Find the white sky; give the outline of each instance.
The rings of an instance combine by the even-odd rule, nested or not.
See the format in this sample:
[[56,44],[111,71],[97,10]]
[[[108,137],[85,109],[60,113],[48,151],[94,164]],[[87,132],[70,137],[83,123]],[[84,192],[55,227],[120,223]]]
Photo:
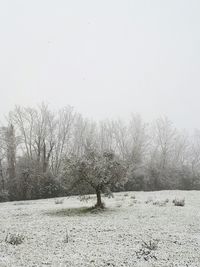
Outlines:
[[136,0],[33,0],[6,0],[0,2],[0,118],[17,104],[28,105],[34,105],[43,101],[49,103],[54,107],[61,107],[68,104],[73,106],[84,115],[97,119],[102,119],[108,117],[119,117],[126,118],[132,113],[140,113],[146,120],[150,120],[161,115],[167,115],[178,127],[191,129],[200,127],[200,12],[200,0],[194,0]]

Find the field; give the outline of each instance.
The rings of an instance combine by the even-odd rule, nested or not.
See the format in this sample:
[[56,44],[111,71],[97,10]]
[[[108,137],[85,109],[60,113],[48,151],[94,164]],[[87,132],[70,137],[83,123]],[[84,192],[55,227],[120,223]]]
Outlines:
[[[77,197],[64,198],[64,204],[55,204],[55,199],[0,203],[0,267],[7,266],[17,267],[38,266],[72,267],[103,266],[139,266],[143,267],[150,266],[190,266],[200,266],[200,192],[194,191],[160,191],[158,192],[130,192],[116,193],[114,198],[104,199],[107,209],[102,212],[95,212],[89,209],[95,202],[94,196],[87,202],[80,202]],[[176,197],[185,197],[185,207],[174,206],[172,200]],[[18,234],[23,239],[21,244],[13,245],[11,241]],[[162,204],[165,199],[169,199],[168,203]],[[156,200],[160,201],[153,204]]]

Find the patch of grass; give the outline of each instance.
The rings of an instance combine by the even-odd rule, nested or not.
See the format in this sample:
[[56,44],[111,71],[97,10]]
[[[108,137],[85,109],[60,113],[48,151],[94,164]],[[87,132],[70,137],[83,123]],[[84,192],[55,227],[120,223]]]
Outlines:
[[38,203],[36,202],[35,202],[28,200],[24,200],[26,201],[19,201],[12,203],[14,202],[10,202],[13,204],[11,205],[17,206],[30,205],[34,205]]
[[100,209],[93,207],[81,207],[79,208],[72,208],[56,210],[52,210],[45,213],[46,215],[50,216],[61,217],[65,217],[82,216],[86,215],[91,214],[101,213],[107,210],[108,209]]
[[65,236],[63,241],[64,243],[68,243],[69,241],[69,234],[67,228],[66,231]]
[[6,235],[5,242],[10,244],[13,245],[19,245],[23,243],[25,238],[25,236],[21,234],[15,233],[9,233]]
[[29,205],[33,203],[23,202],[17,202],[12,205]]
[[165,201],[159,200],[161,201],[158,200],[156,201],[155,202],[154,200],[153,205],[162,207],[167,206],[165,205],[169,202],[167,202],[164,200]]

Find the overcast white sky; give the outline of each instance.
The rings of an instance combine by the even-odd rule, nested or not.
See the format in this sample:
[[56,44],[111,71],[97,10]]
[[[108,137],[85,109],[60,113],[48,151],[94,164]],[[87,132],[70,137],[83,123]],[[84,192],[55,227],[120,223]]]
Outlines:
[[130,113],[140,113],[146,120],[150,120],[161,115],[167,115],[174,123],[178,127],[191,129],[200,127],[200,0],[194,0],[145,0],[78,0],[6,0],[0,2],[0,117],[14,107],[15,104],[28,105],[34,105],[43,101],[49,103],[54,107],[61,107],[68,104],[73,106],[84,115],[97,119],[102,119],[108,117],[118,117],[127,118]]

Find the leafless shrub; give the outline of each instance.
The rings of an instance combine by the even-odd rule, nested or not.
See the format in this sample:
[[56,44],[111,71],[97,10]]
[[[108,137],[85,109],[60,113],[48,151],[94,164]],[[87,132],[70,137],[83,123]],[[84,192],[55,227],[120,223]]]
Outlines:
[[104,197],[110,198],[114,198],[114,194],[109,190],[108,189],[105,193],[104,191]]
[[153,202],[153,198],[152,197],[148,197],[148,198],[145,202],[145,204],[148,204]]
[[161,202],[157,200],[155,201],[153,201],[153,205],[158,206],[160,206]]
[[136,197],[132,198],[131,197],[130,205],[128,206],[133,206],[135,204],[139,202],[134,198]]
[[157,258],[154,253],[151,252],[155,252],[153,251],[157,250],[158,246],[158,240],[151,240],[147,242],[143,241],[142,242],[141,247],[138,252],[137,250],[136,253],[138,259],[139,259],[143,257],[147,262],[150,258],[153,259],[157,260]]
[[165,206],[167,205],[165,204],[169,203],[165,201],[167,200],[162,201],[156,200],[158,201],[155,201],[154,200],[153,205],[162,207]]
[[25,238],[26,237],[22,234],[16,233],[9,233],[6,235],[5,242],[13,245],[17,245],[22,244]]
[[175,206],[181,206],[181,207],[185,206],[185,198],[182,198],[178,199],[176,198],[172,201]]
[[5,190],[1,190],[0,193],[0,202],[4,202],[9,201],[9,192]]
[[81,195],[78,197],[81,202],[87,202],[92,199],[92,196],[88,195]]
[[128,197],[129,195],[130,194],[126,193],[125,192],[124,197]]
[[65,235],[63,242],[65,243],[69,243],[69,237],[68,230],[66,228]]
[[132,199],[136,199],[135,195],[133,195],[129,197]]
[[55,204],[63,204],[64,203],[64,199],[55,199]]
[[156,239],[157,240],[151,240],[147,242],[143,241],[142,242],[142,247],[149,250],[156,250],[158,247],[158,242],[160,242]]

